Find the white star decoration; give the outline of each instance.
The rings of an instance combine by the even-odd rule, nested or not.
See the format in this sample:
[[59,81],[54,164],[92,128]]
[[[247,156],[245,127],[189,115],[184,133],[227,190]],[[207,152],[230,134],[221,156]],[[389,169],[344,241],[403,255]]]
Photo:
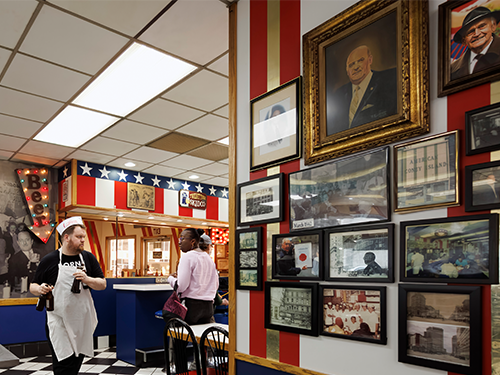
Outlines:
[[169,184],[168,189],[175,189],[175,181],[172,180],[172,178],[170,178],[170,181],[168,181],[167,180],[168,186]]
[[99,170],[101,173],[101,178],[105,177],[105,178],[109,179],[109,176],[108,176],[111,171],[107,171],[106,168],[106,166],[104,166],[103,169],[99,169]]
[[200,183],[196,186],[196,188],[198,193],[202,193],[204,188],[205,187],[202,187]]
[[82,175],[89,174],[87,175],[91,176],[90,171],[94,168],[89,167],[87,162],[86,164],[85,162],[85,166],[81,166],[79,167],[83,169]]
[[160,178],[159,180],[155,174],[155,178],[150,180],[154,181],[153,182],[153,186],[157,186],[160,187],[159,184],[161,182]]
[[222,197],[223,197],[227,198],[228,196],[228,191],[224,188],[222,192]]
[[183,188],[183,189],[188,190],[189,190],[190,185],[187,183],[187,181],[185,181],[185,183],[182,184]]
[[127,182],[126,176],[127,178],[128,174],[125,174],[123,170],[123,168],[121,172],[122,173],[118,173],[119,177],[119,181],[123,179],[123,181]]
[[66,165],[65,168],[63,170],[63,177],[66,178],[67,176],[68,169]]
[[139,171],[138,175],[134,175],[135,180],[136,178],[136,183],[138,183],[142,184],[142,180],[145,178],[141,176]]
[[209,188],[210,192],[210,194],[215,196],[216,194],[216,189],[212,186],[213,187]]

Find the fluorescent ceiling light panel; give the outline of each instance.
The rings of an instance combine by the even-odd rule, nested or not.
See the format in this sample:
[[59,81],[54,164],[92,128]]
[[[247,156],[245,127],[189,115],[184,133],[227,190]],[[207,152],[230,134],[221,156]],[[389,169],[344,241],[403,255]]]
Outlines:
[[218,141],[217,142],[222,144],[229,145],[229,137],[226,137]]
[[62,110],[41,132],[34,137],[35,140],[71,147],[78,147],[97,135],[118,121],[119,118],[112,116],[72,106],[68,106]]
[[134,43],[121,55],[101,74],[75,99],[74,103],[89,108],[120,116],[125,116],[140,106],[165,90],[196,69],[196,67],[166,54],[140,44]]

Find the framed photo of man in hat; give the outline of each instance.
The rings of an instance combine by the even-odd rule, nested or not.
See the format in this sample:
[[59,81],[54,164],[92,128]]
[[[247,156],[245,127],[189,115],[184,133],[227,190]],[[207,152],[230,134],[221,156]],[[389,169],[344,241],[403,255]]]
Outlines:
[[440,97],[491,81],[497,80],[500,76],[500,7],[497,3],[486,0],[478,1],[461,1],[445,2],[439,6],[439,35],[438,39],[439,59],[438,82],[438,96]]

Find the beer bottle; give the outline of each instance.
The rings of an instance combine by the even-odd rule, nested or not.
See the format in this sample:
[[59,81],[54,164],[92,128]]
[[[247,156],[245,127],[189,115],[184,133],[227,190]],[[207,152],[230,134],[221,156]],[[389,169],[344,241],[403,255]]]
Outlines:
[[[80,293],[80,287],[81,283],[80,280],[79,280],[75,278],[72,286],[71,291],[73,293]],[[83,268],[83,266],[78,266],[77,268],[78,270],[82,270]]]
[[46,304],[46,295],[43,294],[39,296],[38,301],[36,306],[36,310],[39,311],[43,311],[44,308]]
[[51,290],[46,294],[45,298],[45,302],[47,311],[54,311],[54,297]]

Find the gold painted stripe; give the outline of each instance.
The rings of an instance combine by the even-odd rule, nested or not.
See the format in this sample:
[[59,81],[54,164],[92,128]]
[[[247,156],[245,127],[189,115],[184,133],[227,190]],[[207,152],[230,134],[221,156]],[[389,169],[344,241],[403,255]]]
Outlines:
[[268,85],[268,91],[272,90],[280,85],[280,0],[267,0],[267,7],[268,14],[267,21],[267,53],[268,65],[267,69]]
[[266,353],[266,358],[270,360],[280,361],[279,360],[279,331],[268,329],[267,328]]

